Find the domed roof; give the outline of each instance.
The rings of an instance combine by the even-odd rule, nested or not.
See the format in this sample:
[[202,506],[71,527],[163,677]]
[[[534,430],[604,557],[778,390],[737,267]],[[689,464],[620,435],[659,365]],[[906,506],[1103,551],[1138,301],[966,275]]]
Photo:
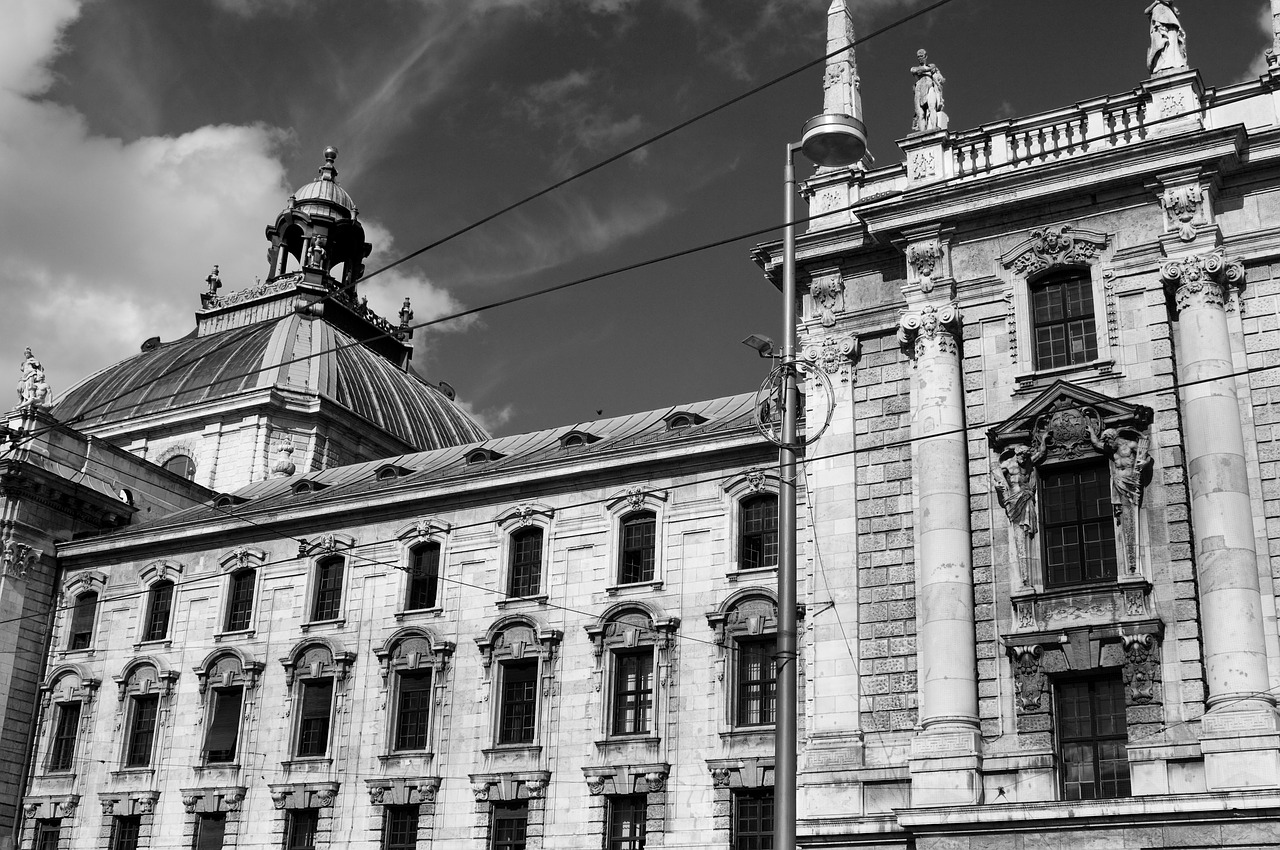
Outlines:
[[335,211],[329,205],[340,207],[340,217],[351,217],[355,208],[355,203],[351,197],[336,181],[337,168],[334,164],[338,151],[332,147],[327,147],[324,152],[325,164],[318,169],[319,177],[296,190],[293,195],[297,207],[306,212],[332,215]]
[[272,387],[289,393],[316,396],[342,407],[420,451],[486,440],[490,435],[440,390],[405,371],[326,322],[295,314],[201,337],[189,337],[159,346],[93,374],[63,394],[51,412],[60,420],[83,431],[124,424],[154,414],[180,415],[181,408],[193,407]]

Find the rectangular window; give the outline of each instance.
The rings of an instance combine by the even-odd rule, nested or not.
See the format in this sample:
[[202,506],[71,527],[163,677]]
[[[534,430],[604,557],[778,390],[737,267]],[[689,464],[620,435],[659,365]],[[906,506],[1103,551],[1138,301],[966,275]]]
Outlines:
[[200,814],[197,819],[194,846],[194,850],[222,850],[225,838],[226,816],[220,812],[215,814]]
[[321,621],[337,619],[341,616],[341,607],[343,584],[344,560],[339,557],[330,557],[318,562],[315,569],[315,586],[312,610],[312,621]]
[[71,771],[74,766],[75,745],[81,717],[81,702],[70,702],[57,704],[57,716],[48,767],[49,771]]
[[298,733],[296,755],[300,757],[317,757],[326,755],[330,728],[330,722],[333,694],[333,680],[329,678],[302,681],[301,685]]
[[229,632],[248,630],[251,626],[251,621],[253,606],[253,598],[256,576],[256,570],[241,570],[231,574],[225,630]]
[[112,821],[112,829],[110,850],[138,850],[140,833],[140,816],[115,816]]
[[1032,306],[1035,343],[1036,369],[1050,369],[1091,362],[1097,358],[1097,345],[1094,314],[1092,284],[1087,273],[1077,273],[1066,279],[1059,279],[1032,288]]
[[769,725],[775,723],[777,675],[776,652],[776,638],[767,638],[756,640],[739,640],[736,645],[737,653],[737,700],[736,725],[741,726]]
[[622,553],[619,583],[624,584],[651,581],[655,578],[656,518],[652,513],[647,512],[627,519],[622,524]]
[[127,741],[125,767],[149,767],[151,762],[158,715],[159,695],[132,696],[132,712]]
[[653,650],[647,649],[633,652],[615,652],[614,657],[613,717],[612,730],[615,735],[639,734],[648,732],[653,705]]
[[1129,765],[1126,752],[1127,724],[1123,683],[1119,674],[1089,679],[1059,682],[1056,688],[1056,705],[1063,799],[1071,801],[1130,796]]
[[413,805],[389,806],[384,807],[381,850],[415,850],[418,846],[417,838],[418,834],[419,806]]
[[58,850],[61,836],[60,819],[42,819],[37,822],[34,846],[34,850]]
[[432,676],[430,670],[400,672],[397,677],[397,701],[395,739],[395,751],[426,750],[429,742],[429,723],[432,692]]
[[213,689],[212,694],[212,703],[204,748],[204,759],[206,763],[229,763],[235,761],[243,700],[243,687],[238,687]]
[[776,567],[778,563],[778,499],[774,496],[766,495],[753,498],[742,503],[740,516],[741,526],[741,569],[746,570]]
[[525,850],[527,841],[528,809],[527,801],[493,803],[492,812],[490,850]]
[[73,610],[68,645],[68,650],[81,650],[89,648],[92,638],[98,599],[98,594],[94,592],[85,592],[76,597]]
[[1109,472],[1104,464],[1043,474],[1043,543],[1047,586],[1061,586],[1116,579],[1117,574],[1114,516],[1111,502]]
[[774,850],[774,795],[772,787],[766,789],[736,791],[733,796],[732,846],[733,850]]
[[428,609],[437,607],[440,544],[430,543],[412,549],[406,605],[406,610]]
[[532,743],[535,738],[537,682],[538,661],[532,660],[505,663],[501,665],[501,697],[498,744],[521,744]]
[[294,809],[286,811],[285,850],[315,850],[318,830],[318,809]]
[[525,597],[539,595],[542,564],[543,532],[541,528],[528,528],[511,535],[511,562],[508,595],[512,597]]
[[154,641],[163,640],[168,634],[174,589],[174,582],[162,581],[154,584],[149,594],[148,609],[145,629],[142,640],[147,641]]
[[641,850],[645,847],[647,804],[646,795],[609,796],[607,803],[606,850]]

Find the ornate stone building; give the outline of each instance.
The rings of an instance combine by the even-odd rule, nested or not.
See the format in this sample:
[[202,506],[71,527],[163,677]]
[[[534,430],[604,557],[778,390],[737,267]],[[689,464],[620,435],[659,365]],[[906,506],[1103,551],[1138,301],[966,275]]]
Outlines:
[[[1151,77],[1129,92],[971,130],[950,131],[937,65],[916,64],[917,125],[894,165],[819,169],[803,186],[815,219],[798,241],[809,444],[801,463],[800,843],[804,848],[1273,847],[1280,818],[1280,641],[1272,551],[1280,534],[1275,417],[1280,281],[1280,66],[1249,82],[1209,90],[1186,64],[1185,37],[1172,6],[1149,9]],[[751,394],[516,436],[469,435],[452,415],[409,451],[396,414],[358,458],[324,453],[327,392],[307,408],[304,376],[280,345],[311,344],[352,273],[329,274],[337,255],[353,270],[363,255],[353,207],[327,185],[301,190],[271,229],[273,275],[262,292],[209,297],[199,322],[208,332],[262,334],[263,349],[234,348],[265,375],[225,396],[203,410],[279,401],[251,426],[254,450],[196,462],[233,485],[156,521],[58,545],[63,605],[54,618],[19,840],[24,848],[277,848],[766,848],[772,817],[778,486],[774,446],[755,428],[762,400]],[[142,407],[110,424],[109,435],[132,447],[226,432],[179,422],[165,432]],[[835,57],[825,81],[827,101],[860,111],[852,53]],[[835,0],[827,22],[836,46],[852,32],[847,7]],[[765,245],[755,255],[770,279],[781,276],[780,245]],[[268,476],[274,429],[295,451]],[[91,378],[80,390],[85,408],[114,394]],[[121,390],[143,373],[117,366]],[[371,417],[353,402],[332,415]],[[323,196],[330,217],[301,208]]]

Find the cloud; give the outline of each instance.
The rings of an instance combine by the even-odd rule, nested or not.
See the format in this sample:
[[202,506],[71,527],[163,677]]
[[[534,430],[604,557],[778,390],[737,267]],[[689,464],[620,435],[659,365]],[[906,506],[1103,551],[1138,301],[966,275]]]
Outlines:
[[[371,309],[396,323],[405,298],[409,298],[414,316],[411,323],[416,324],[454,314],[463,309],[463,305],[447,291],[422,274],[414,272],[408,263],[373,276],[359,285],[358,290],[363,297],[367,297]],[[390,231],[374,219],[362,217],[367,239],[374,247],[374,251],[365,262],[370,273],[398,258],[399,254]],[[474,327],[479,321],[479,316],[469,316],[431,326],[431,332],[460,331]]]
[[[555,174],[566,177],[575,170],[584,154],[612,153],[638,139],[644,123],[638,113],[622,117],[596,97],[601,89],[593,73],[581,70],[572,70],[560,77],[529,85],[513,104],[513,111],[535,126],[551,129],[557,136],[552,164]],[[635,162],[645,161],[642,155]]]
[[1266,46],[1253,59],[1247,69],[1237,82],[1255,79],[1269,70],[1265,51],[1271,48],[1271,43],[1273,39],[1273,16],[1270,2],[1264,2],[1259,5],[1256,20],[1259,30],[1266,37]]
[[477,410],[473,405],[462,398],[457,398],[454,404],[491,434],[498,434],[502,426],[506,424],[513,416],[516,408],[511,404]]

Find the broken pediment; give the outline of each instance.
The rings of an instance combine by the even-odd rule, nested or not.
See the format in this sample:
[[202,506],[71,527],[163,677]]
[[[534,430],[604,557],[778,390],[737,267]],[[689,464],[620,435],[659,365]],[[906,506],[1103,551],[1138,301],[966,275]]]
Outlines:
[[993,450],[998,453],[1015,444],[1034,445],[1043,441],[1048,458],[1054,460],[1066,460],[1096,455],[1090,432],[1099,433],[1105,430],[1144,432],[1152,421],[1153,413],[1150,407],[1129,404],[1059,379],[1015,414],[988,431],[988,439]]

